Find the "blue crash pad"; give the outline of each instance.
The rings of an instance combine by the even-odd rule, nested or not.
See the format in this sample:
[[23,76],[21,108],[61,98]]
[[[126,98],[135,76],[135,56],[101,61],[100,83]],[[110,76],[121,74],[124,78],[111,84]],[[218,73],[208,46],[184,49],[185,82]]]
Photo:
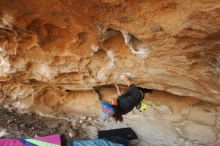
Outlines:
[[97,139],[93,140],[75,140],[68,143],[67,146],[124,146],[121,144],[119,144],[111,142],[107,140],[101,139]]

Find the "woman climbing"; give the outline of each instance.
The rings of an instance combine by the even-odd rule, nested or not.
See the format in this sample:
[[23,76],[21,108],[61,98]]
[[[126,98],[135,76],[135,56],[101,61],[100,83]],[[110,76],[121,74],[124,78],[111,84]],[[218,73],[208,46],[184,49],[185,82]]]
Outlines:
[[115,86],[117,90],[118,98],[113,98],[103,101],[102,102],[102,111],[101,116],[103,120],[104,120],[110,117],[114,117],[116,121],[123,121],[123,119],[122,115],[126,114],[132,110],[135,106],[139,111],[142,111],[146,109],[146,104],[142,102],[141,102],[144,98],[144,93],[151,92],[152,92],[152,89],[146,89],[138,87],[131,83],[131,81],[127,75],[121,75],[121,78],[124,82],[129,88],[129,89],[126,93],[122,94],[118,86],[116,84]]

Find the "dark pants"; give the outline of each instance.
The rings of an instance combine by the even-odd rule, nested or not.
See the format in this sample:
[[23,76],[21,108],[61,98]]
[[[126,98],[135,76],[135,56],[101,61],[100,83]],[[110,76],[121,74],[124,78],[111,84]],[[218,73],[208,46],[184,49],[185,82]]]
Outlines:
[[143,96],[140,90],[138,90],[138,88],[133,84],[132,83],[129,87],[129,91],[124,94],[123,94],[119,96],[118,97],[118,103],[119,109],[121,113],[121,114],[125,114],[129,112],[141,101]]

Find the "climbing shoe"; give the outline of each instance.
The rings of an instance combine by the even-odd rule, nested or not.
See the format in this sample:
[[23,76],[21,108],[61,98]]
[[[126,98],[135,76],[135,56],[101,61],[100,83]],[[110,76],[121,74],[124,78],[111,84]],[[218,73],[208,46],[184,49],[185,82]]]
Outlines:
[[135,107],[141,112],[147,109],[148,107],[147,103],[146,103],[142,101]]

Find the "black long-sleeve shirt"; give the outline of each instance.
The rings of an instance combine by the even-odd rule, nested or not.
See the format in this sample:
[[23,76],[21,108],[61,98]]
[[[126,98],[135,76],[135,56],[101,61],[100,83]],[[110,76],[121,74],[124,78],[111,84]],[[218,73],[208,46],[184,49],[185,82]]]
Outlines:
[[118,107],[122,115],[127,113],[131,111],[143,98],[143,92],[142,94],[140,90],[138,90],[138,88],[133,84],[132,83],[129,87],[129,91],[124,94],[123,94],[119,96],[118,97]]

